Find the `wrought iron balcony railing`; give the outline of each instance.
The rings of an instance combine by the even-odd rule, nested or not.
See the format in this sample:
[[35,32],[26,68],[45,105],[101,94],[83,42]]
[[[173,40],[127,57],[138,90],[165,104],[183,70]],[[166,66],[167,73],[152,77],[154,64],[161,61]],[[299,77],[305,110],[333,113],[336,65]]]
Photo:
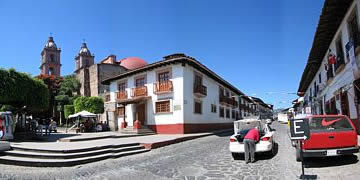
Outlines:
[[168,80],[170,81],[161,82],[157,82],[153,84],[154,95],[155,94],[169,93],[173,91],[173,85],[172,81]]

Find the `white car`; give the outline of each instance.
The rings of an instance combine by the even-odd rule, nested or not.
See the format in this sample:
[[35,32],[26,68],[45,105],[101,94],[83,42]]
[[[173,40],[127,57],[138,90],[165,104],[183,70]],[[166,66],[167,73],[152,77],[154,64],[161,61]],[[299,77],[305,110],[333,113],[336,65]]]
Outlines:
[[10,150],[11,146],[10,148],[10,143],[6,141],[0,141],[0,154],[2,151],[6,151]]
[[256,127],[256,126],[259,127],[260,136],[260,140],[256,145],[256,153],[265,152],[272,153],[270,154],[275,155],[275,148],[274,133],[269,126],[269,125],[257,119],[246,119],[244,120],[239,120],[234,122],[234,133],[235,134],[230,137],[230,143],[229,147],[230,151],[231,152],[234,159],[237,160],[241,158],[245,151],[244,149],[244,145],[242,141],[242,137],[246,135],[241,134],[244,132],[248,129]]

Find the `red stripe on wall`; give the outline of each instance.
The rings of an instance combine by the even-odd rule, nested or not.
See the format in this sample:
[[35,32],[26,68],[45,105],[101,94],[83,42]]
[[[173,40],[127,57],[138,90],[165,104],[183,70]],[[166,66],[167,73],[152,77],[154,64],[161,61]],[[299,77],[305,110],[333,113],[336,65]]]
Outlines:
[[210,124],[175,124],[155,125],[146,125],[154,131],[159,134],[180,134],[191,133],[210,132],[216,130],[226,129],[233,128],[233,123],[214,123]]
[[146,125],[150,128],[155,132],[159,134],[184,134],[184,125],[182,124],[167,124],[163,125]]

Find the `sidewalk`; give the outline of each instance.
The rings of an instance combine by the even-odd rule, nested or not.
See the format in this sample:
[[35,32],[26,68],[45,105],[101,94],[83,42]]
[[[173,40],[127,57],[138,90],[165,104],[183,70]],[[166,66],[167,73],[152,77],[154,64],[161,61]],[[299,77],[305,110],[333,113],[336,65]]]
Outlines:
[[[125,134],[117,132],[111,131],[107,132],[101,132],[83,133],[67,133],[68,136],[66,137],[62,137],[57,139],[56,141],[63,142],[70,142],[83,141],[94,140],[110,138],[122,138],[133,137],[151,135],[149,134]],[[151,134],[152,135],[155,133]]]
[[[83,149],[90,149],[96,147],[111,145],[117,145],[135,143],[139,143],[145,146],[146,149],[152,149],[161,147],[176,143],[207,136],[229,132],[233,132],[232,128],[223,130],[205,133],[183,134],[174,134],[176,135],[168,134],[162,134],[142,136],[123,137],[119,138],[118,136],[124,136],[129,135],[115,132],[93,133],[91,134],[89,133],[71,136],[67,138],[64,138],[65,140],[53,142],[16,142],[10,143],[12,147],[24,148],[38,150],[45,150],[65,151]],[[96,137],[96,136],[104,138],[100,139],[75,141],[65,141],[71,139],[86,139]]]

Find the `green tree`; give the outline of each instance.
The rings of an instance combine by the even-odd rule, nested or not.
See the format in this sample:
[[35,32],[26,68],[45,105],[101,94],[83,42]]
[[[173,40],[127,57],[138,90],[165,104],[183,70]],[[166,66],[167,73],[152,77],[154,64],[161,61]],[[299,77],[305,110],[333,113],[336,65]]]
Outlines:
[[15,113],[16,110],[17,109],[9,105],[0,105],[0,112],[10,111],[14,113]]
[[62,77],[60,77],[52,75],[40,74],[41,75],[34,77],[37,79],[43,81],[46,86],[48,87],[49,91],[49,101],[48,99],[49,106],[48,110],[47,110],[37,116],[48,117],[52,116],[51,117],[55,118],[56,121],[58,121],[59,114],[55,113],[57,103],[56,105],[55,97],[59,88],[60,84],[62,80]]
[[74,109],[74,105],[64,105],[64,115],[67,120],[68,118],[68,116],[74,114],[75,110]]
[[74,106],[75,112],[79,112],[84,110],[92,113],[99,114],[103,113],[104,111],[104,102],[102,98],[98,97],[77,97],[74,102]]
[[0,68],[0,105],[8,105],[16,109],[19,111],[25,107],[26,111],[33,113],[40,112],[48,109],[49,105],[49,91],[47,87],[43,81],[30,77],[30,75],[23,73],[18,72],[13,69],[5,70]]
[[78,97],[80,93],[80,89],[81,85],[79,81],[76,79],[75,75],[67,75],[66,77],[65,75],[60,85],[58,94],[55,98],[56,101],[59,102],[64,105],[69,104],[73,104],[74,99]]

